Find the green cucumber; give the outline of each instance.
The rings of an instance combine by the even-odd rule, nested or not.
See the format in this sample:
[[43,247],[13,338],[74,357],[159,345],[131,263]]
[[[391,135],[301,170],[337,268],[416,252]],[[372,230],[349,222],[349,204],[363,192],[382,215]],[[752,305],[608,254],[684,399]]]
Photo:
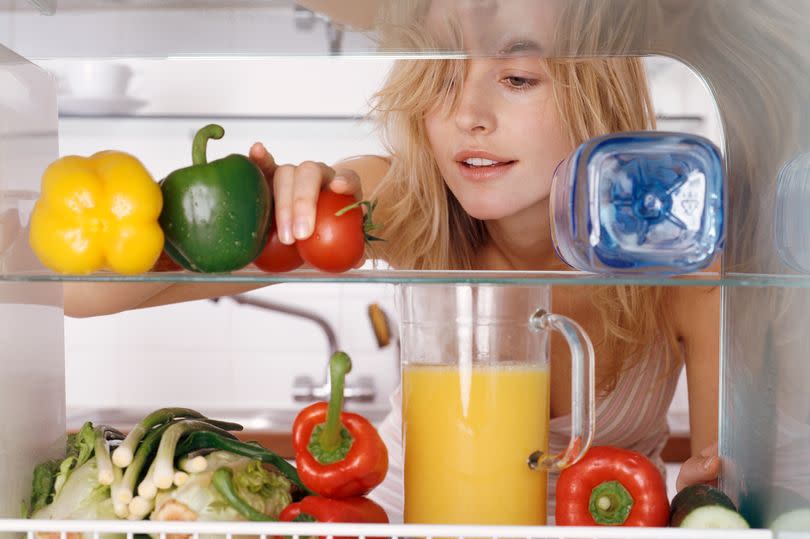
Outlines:
[[689,512],[678,525],[678,527],[687,528],[714,529],[749,529],[747,521],[736,511],[720,505],[705,505],[696,508]]
[[810,531],[810,508],[802,508],[784,512],[775,519],[771,523],[768,527],[776,531]]
[[707,485],[700,484],[687,487],[678,493],[672,501],[670,509],[670,526],[674,527],[695,528],[717,528],[738,529],[749,528],[747,521],[739,514],[731,499],[719,490]]

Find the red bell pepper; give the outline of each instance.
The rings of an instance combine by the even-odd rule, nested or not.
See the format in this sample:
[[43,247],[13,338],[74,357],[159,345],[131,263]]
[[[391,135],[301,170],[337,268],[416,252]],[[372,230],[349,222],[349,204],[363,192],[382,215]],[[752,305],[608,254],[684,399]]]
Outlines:
[[[290,504],[279,514],[279,521],[316,522],[349,523],[376,523],[387,524],[389,521],[386,513],[378,504],[364,497],[357,497],[337,499],[333,499],[316,496],[308,496],[298,502]],[[336,537],[333,539],[357,539],[353,537]]]
[[296,418],[293,425],[293,446],[295,451],[296,465],[301,481],[312,491],[328,498],[345,498],[364,495],[383,481],[388,468],[388,455],[386,447],[373,425],[360,415],[341,411],[343,402],[343,391],[346,374],[351,370],[351,360],[344,352],[337,352],[330,358],[331,394],[329,403],[315,403],[303,409]]
[[558,478],[556,490],[556,524],[580,526],[609,525],[662,527],[668,525],[669,505],[665,482],[658,468],[648,459],[638,452],[608,446],[592,447],[579,462],[563,470]]

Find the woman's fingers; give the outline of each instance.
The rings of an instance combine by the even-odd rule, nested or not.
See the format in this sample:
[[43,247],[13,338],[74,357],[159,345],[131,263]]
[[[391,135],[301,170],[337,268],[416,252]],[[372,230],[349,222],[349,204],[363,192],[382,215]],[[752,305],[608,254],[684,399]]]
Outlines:
[[282,243],[289,245],[296,241],[308,238],[314,230],[318,196],[322,188],[326,187],[336,193],[352,195],[360,200],[362,191],[360,179],[354,171],[347,169],[336,171],[322,162],[306,161],[298,165],[278,165],[262,143],[256,143],[250,149],[249,158],[260,168],[267,179],[272,182],[274,201],[275,220],[279,239]]
[[720,457],[716,454],[710,454],[706,456],[700,455],[688,459],[681,467],[676,483],[677,490],[680,490],[688,486],[701,483],[715,484],[720,471]]
[[274,211],[279,240],[283,244],[290,245],[294,243],[293,230],[292,226],[293,220],[293,213],[292,202],[294,194],[295,167],[288,165],[283,165],[278,167],[273,178]]
[[716,442],[705,448],[700,451],[699,455],[703,457],[708,457],[714,455],[718,455],[718,442]]
[[323,185],[327,185],[335,176],[335,171],[324,164],[310,161],[306,161],[295,168],[292,208],[293,214],[293,235],[296,240],[302,240],[308,238],[312,233],[314,229],[317,199]]
[[268,182],[271,182],[277,166],[273,157],[267,150],[263,144],[256,142],[250,149],[248,157],[253,163],[257,165],[264,175]]
[[297,240],[306,239],[313,233],[318,196],[322,187],[332,181],[335,176],[335,171],[323,163],[308,161],[297,166],[289,165],[281,165],[276,168],[273,178],[274,210],[279,239],[283,243],[288,245],[292,244]]
[[362,187],[360,179],[356,172],[350,169],[340,169],[335,172],[335,176],[333,178],[328,184],[328,188],[336,193],[341,194],[354,195],[358,200],[362,199]]

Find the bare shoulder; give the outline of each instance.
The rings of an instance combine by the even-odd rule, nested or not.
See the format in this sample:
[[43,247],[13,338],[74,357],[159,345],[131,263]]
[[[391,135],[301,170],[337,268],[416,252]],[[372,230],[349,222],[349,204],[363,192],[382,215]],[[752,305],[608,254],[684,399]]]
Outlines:
[[366,195],[374,191],[388,171],[390,167],[390,158],[385,156],[373,155],[362,155],[345,159],[335,164],[333,168],[338,171],[342,169],[349,169],[356,173],[360,179],[363,192]]
[[719,334],[721,293],[720,286],[705,287],[701,286],[675,286],[670,289],[668,294],[669,298],[668,304],[676,330],[680,336],[685,337],[697,334]]

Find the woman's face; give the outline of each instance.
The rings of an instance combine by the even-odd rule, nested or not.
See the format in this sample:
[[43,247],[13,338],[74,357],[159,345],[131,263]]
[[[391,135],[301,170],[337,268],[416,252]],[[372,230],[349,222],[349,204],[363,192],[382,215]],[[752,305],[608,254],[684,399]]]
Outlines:
[[448,186],[468,214],[479,220],[498,220],[514,215],[544,202],[549,196],[553,173],[557,165],[570,152],[553,96],[551,82],[540,59],[530,56],[502,58],[478,58],[468,60],[467,73],[455,110],[445,106],[437,106],[426,117],[425,121],[428,138],[440,170]]

